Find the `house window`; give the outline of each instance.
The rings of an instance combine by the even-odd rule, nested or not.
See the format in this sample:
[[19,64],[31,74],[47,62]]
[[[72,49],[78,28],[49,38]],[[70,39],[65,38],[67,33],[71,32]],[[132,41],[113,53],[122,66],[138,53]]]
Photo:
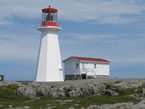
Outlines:
[[94,68],[96,68],[96,64],[94,64]]
[[76,68],[79,68],[79,63],[77,63],[76,66]]

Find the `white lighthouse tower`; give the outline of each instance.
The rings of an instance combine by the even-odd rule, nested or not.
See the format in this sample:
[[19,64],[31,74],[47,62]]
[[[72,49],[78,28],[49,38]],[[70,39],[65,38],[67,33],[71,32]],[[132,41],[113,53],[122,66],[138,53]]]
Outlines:
[[62,66],[60,52],[58,37],[58,31],[60,31],[62,29],[60,25],[58,25],[57,18],[57,9],[51,8],[51,6],[50,6],[47,8],[42,9],[42,24],[39,24],[38,26],[38,30],[40,30],[42,32],[41,39],[39,54],[37,66],[36,78],[36,82],[53,82],[64,81],[63,76]]

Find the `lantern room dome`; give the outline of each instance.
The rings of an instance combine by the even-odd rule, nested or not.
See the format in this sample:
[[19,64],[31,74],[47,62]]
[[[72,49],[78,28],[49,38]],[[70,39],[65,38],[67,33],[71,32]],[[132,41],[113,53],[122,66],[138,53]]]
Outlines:
[[57,9],[53,8],[52,9],[50,5],[49,4],[49,8],[46,8],[42,9],[42,12],[48,13],[51,12],[49,13],[56,12],[57,12]]

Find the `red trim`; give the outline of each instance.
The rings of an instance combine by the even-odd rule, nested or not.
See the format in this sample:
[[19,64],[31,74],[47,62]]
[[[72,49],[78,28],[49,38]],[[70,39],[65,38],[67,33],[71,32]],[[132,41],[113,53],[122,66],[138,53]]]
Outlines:
[[49,11],[57,12],[57,9],[53,8],[52,9],[50,5],[49,8],[46,8],[42,9],[42,12],[46,12],[48,11],[51,12]]
[[85,61],[89,61],[102,62],[110,63],[110,61],[102,59],[97,58],[93,58],[83,57],[77,57],[73,56],[72,58],[74,58],[78,60]]
[[42,26],[57,26],[57,22],[55,21],[43,21],[42,24]]

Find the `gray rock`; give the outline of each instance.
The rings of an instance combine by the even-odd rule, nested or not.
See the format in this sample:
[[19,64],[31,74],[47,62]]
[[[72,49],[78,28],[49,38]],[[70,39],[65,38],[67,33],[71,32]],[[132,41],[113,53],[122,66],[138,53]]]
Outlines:
[[74,86],[69,86],[65,88],[67,89],[65,90],[71,91],[76,89],[76,87]]
[[48,109],[55,109],[57,107],[55,106],[50,106],[52,107],[48,107]]
[[65,93],[63,92],[57,92],[58,96],[61,97],[65,97]]
[[95,88],[93,84],[90,84],[87,86],[89,94],[94,94],[94,92]]
[[11,108],[14,106],[10,105],[7,107]]
[[143,94],[145,94],[145,88],[143,88],[142,91]]
[[57,88],[55,87],[51,89],[50,96],[53,98],[61,97],[65,97],[65,90],[62,88]]
[[134,92],[137,93],[140,91],[137,89],[136,88]]
[[33,82],[29,84],[27,84],[31,86],[37,91],[40,86],[41,86],[40,83]]
[[41,98],[35,97],[30,97],[27,99],[32,100],[39,100]]
[[51,97],[54,98],[58,98],[59,97],[57,93],[55,92],[53,93],[51,93]]
[[77,92],[76,94],[75,90],[73,90],[69,92],[69,97],[77,97]]
[[59,104],[64,103],[72,103],[76,101],[72,100],[56,100],[56,103],[61,103]]
[[24,106],[24,109],[30,109],[30,107],[28,106]]
[[65,97],[65,93],[63,92],[51,92],[50,95],[52,98]]
[[89,94],[89,89],[85,86],[81,86],[81,90],[84,95]]
[[130,96],[128,97],[136,98],[134,94],[131,94],[127,96]]
[[79,104],[75,104],[74,106],[79,106]]
[[51,88],[50,86],[46,85],[41,85],[38,89],[37,94],[41,96],[46,96],[50,94]]
[[123,89],[132,88],[136,88],[140,87],[144,85],[144,82],[143,81],[135,80],[132,80],[128,81],[123,81],[119,83],[115,84],[112,85],[118,88],[125,88]]
[[24,85],[23,86],[18,88],[16,92],[17,92],[18,95],[23,96],[33,97],[37,95],[35,94],[37,94],[35,89],[33,87]]
[[80,87],[77,87],[75,90],[75,91],[77,95],[77,97],[82,97],[83,95],[82,91],[81,91]]
[[70,107],[67,109],[76,109],[74,107]]
[[103,95],[105,93],[106,89],[106,85],[102,84],[99,84],[98,87],[98,93]]
[[56,90],[59,92],[65,92],[65,91],[64,87],[61,87]]
[[110,89],[108,89],[105,91],[105,95],[112,96],[117,96],[120,95],[116,92]]
[[92,105],[87,108],[88,109],[97,109],[97,106],[96,105]]
[[88,86],[83,86],[82,85],[81,90],[84,95],[89,94],[104,94],[105,90],[106,90],[106,86],[102,84],[97,85],[99,84],[96,85],[95,83],[95,85],[91,84],[86,85]]
[[24,96],[33,97],[35,97],[37,93],[36,94],[36,90],[34,88],[28,87],[24,94]]
[[73,90],[68,92],[69,97],[81,97],[85,94],[83,94],[80,87],[78,87]]
[[145,100],[143,100],[136,105],[134,106],[141,108],[141,109],[145,109]]
[[111,109],[110,105],[108,104],[103,105],[102,106],[101,105],[102,109]]
[[26,85],[22,85],[24,86],[18,88],[16,91],[16,93],[20,96],[24,96],[25,91],[27,90],[27,86]]

